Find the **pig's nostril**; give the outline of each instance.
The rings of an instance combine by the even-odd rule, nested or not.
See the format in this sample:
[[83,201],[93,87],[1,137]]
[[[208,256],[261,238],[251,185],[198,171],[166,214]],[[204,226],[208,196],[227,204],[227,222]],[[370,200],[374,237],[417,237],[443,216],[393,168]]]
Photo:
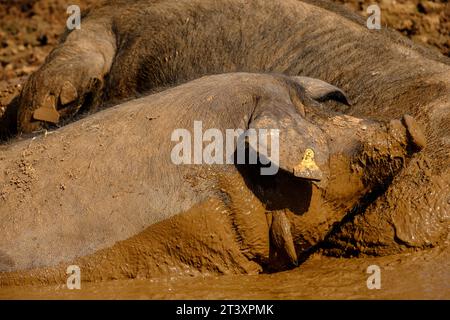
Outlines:
[[407,129],[408,135],[411,141],[419,150],[423,149],[426,145],[426,138],[420,126],[412,116],[405,114],[402,119],[402,122]]

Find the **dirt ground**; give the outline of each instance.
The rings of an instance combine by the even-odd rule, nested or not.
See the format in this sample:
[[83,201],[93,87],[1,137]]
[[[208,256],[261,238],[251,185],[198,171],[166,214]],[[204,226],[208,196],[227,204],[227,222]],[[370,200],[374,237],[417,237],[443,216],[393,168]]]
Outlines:
[[376,1],[366,0],[333,0],[343,4],[367,17],[366,10],[369,5],[376,3],[380,6],[381,12],[381,19],[382,25],[391,27],[417,42],[436,48],[446,56],[450,56],[450,5],[447,0],[434,0],[430,1],[416,0],[380,0]]

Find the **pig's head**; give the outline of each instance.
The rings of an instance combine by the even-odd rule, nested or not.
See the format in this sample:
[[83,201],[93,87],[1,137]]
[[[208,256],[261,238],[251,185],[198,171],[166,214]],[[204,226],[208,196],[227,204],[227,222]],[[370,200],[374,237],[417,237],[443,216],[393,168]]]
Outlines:
[[[253,113],[249,128],[258,130],[264,129],[269,133],[275,129],[278,133],[278,151],[274,151],[271,138],[259,140],[259,157],[268,158],[276,165],[277,169],[301,179],[308,180],[320,189],[326,190],[330,199],[351,199],[384,185],[392,179],[412,154],[422,149],[426,143],[425,136],[412,116],[405,115],[401,118],[385,122],[359,118],[327,110],[325,106],[319,103],[330,99],[347,104],[348,100],[340,89],[320,80],[302,77],[283,78],[289,89],[289,100],[278,97],[264,100]],[[267,174],[275,174],[277,170],[266,170]]]
[[259,128],[273,128],[279,130],[278,158],[274,160],[272,146],[266,146],[258,152],[276,163],[279,170],[276,175],[256,178],[260,187],[255,188],[260,199],[265,202],[270,213],[269,222],[271,229],[272,245],[275,249],[275,255],[284,256],[283,260],[291,265],[296,265],[298,255],[306,253],[323,239],[335,223],[341,221],[348,212],[362,207],[385,190],[395,176],[402,168],[411,156],[425,146],[425,137],[414,119],[410,116],[406,115],[399,119],[383,122],[353,117],[326,110],[325,106],[319,103],[326,100],[335,100],[347,103],[344,93],[337,88],[319,80],[300,77],[285,79],[290,91],[290,101],[269,101],[266,105],[262,105],[255,111],[250,127]]
[[[422,149],[425,145],[425,139],[423,134],[416,122],[410,115],[404,115],[401,119],[388,122],[381,122],[357,118],[345,115],[334,115],[328,118],[321,118],[314,121],[325,133],[328,144],[328,163],[322,166],[322,179],[316,183],[317,187],[325,191],[327,200],[352,203],[360,198],[379,190],[384,190],[394,177],[414,153]],[[297,174],[294,170],[294,175],[302,177],[302,174]]]

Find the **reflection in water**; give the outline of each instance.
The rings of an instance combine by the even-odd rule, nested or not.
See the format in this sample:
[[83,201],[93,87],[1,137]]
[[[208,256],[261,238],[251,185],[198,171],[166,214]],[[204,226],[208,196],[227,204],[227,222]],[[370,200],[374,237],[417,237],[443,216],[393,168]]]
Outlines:
[[[180,277],[149,279],[142,280],[138,279],[92,283],[82,283],[81,290],[69,290],[64,286],[31,286],[0,288],[0,299],[164,299],[365,299],[369,298],[388,299],[450,299],[450,247],[448,247],[386,257],[341,259],[325,257],[316,254],[298,268],[281,273],[251,276],[246,275],[230,276]],[[377,264],[381,269],[381,290],[371,290],[367,289],[366,280],[370,275],[366,273],[367,266]]]

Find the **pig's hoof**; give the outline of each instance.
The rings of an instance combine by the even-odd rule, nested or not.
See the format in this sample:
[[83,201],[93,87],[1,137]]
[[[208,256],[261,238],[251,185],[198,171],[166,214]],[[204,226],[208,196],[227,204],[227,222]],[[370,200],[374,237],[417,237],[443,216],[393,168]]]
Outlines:
[[78,63],[60,63],[46,65],[30,77],[25,86],[20,96],[18,112],[18,131],[27,133],[39,130],[51,124],[57,124],[61,118],[68,118],[76,114],[82,106],[87,106],[91,107],[98,103],[98,98],[102,85],[101,77],[94,74]]
[[298,260],[291,231],[290,223],[287,218],[284,212],[280,211],[275,211],[272,215],[272,221],[270,229],[271,243],[274,249],[278,256],[282,258],[287,259],[289,264],[294,266],[298,266]]

